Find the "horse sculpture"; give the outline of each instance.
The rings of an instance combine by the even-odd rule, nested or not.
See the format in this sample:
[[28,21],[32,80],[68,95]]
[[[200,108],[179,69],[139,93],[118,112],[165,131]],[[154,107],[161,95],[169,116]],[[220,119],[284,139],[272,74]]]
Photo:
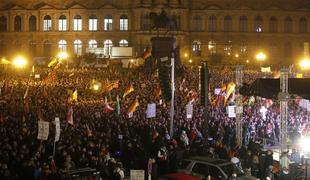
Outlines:
[[177,25],[177,21],[176,18],[170,18],[168,17],[166,12],[162,9],[162,11],[159,16],[157,13],[153,12],[152,11],[149,15],[151,20],[153,24],[151,28],[151,32],[152,30],[156,30],[158,35],[159,35],[159,29],[165,29],[166,31],[166,35],[169,31],[173,30],[177,30],[178,29]]

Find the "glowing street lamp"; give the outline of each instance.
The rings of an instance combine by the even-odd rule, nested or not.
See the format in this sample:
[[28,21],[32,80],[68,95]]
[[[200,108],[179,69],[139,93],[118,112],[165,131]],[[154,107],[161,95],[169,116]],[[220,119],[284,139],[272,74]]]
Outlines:
[[62,52],[58,53],[57,57],[61,60],[66,59],[68,58],[68,54],[65,52]]
[[193,62],[192,59],[189,59],[189,63],[191,64]]
[[2,58],[0,62],[0,64],[7,65],[11,63],[11,62],[7,60],[4,58]]
[[266,54],[262,52],[258,52],[260,53],[256,54],[256,57],[257,61],[261,62],[260,63],[260,67],[261,65],[261,64],[264,60],[265,62],[266,56]]
[[99,85],[98,84],[94,84],[93,87],[94,90],[97,91],[99,90]]
[[187,58],[188,56],[188,54],[186,53],[184,53],[184,57]]
[[27,60],[22,56],[18,56],[14,58],[12,64],[13,62],[13,64],[15,67],[21,69],[19,68],[24,68],[27,64]]
[[310,60],[306,58],[304,59],[300,62],[300,67],[303,69],[309,69],[310,67]]

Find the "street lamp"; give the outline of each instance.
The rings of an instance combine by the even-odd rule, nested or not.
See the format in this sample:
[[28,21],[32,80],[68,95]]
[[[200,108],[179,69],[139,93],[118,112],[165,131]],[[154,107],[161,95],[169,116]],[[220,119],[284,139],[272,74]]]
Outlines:
[[27,64],[27,60],[22,56],[18,56],[14,58],[12,63],[13,63],[14,66],[19,69],[24,68]]
[[256,54],[256,58],[258,62],[259,60],[260,64],[260,68],[262,63],[264,60],[265,62],[266,56],[266,54],[262,52],[260,52]]
[[68,54],[66,52],[62,51],[63,52],[59,52],[57,56],[57,58],[60,60],[58,61],[67,60],[67,66],[66,64],[67,67],[66,68],[68,69],[68,62],[67,57],[68,59]]
[[309,69],[310,67],[310,60],[307,58],[306,58],[302,60],[301,59],[300,66],[302,69]]

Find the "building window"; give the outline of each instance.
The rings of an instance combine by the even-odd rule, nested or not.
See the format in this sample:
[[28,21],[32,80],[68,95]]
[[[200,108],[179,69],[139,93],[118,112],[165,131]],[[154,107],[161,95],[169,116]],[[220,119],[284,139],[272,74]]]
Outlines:
[[128,17],[126,15],[122,15],[121,17],[120,15],[120,30],[123,31],[128,31]]
[[272,33],[278,32],[278,23],[276,18],[275,17],[271,17],[270,19],[269,26],[269,31]]
[[286,17],[284,23],[284,32],[287,33],[291,33],[292,31],[292,23],[293,25],[292,20],[290,17]]
[[231,16],[225,16],[224,21],[224,31],[227,32],[231,32],[232,30],[232,20]]
[[22,24],[21,20],[21,16],[15,16],[14,23],[14,31],[17,32],[21,32],[21,22]]
[[194,16],[193,21],[193,23],[192,30],[197,31],[201,31],[202,30],[201,27],[201,21],[202,21],[200,16],[196,15],[198,16]]
[[215,54],[216,52],[216,42],[214,41],[209,41],[208,44],[208,49],[210,53],[211,54]]
[[248,27],[248,22],[247,24],[248,21],[246,16],[241,16],[239,20],[239,26],[240,32],[247,32],[248,30],[247,25]]
[[36,16],[32,16],[34,15],[30,16],[29,21],[29,31],[31,32],[35,32],[36,30]]
[[263,31],[263,25],[262,27],[263,22],[262,18],[259,16],[258,15],[255,19],[254,24],[255,32],[258,32],[259,33]]
[[33,41],[32,40],[29,44],[29,51],[31,56],[34,57],[36,56],[36,43]]
[[303,18],[300,18],[299,25],[299,32],[302,33],[307,33],[307,21],[305,17],[301,17]]
[[74,15],[74,20],[73,24],[74,24],[73,30],[76,31],[82,31],[82,19],[80,15],[76,15],[75,17]]
[[141,16],[141,29],[144,30],[150,30],[151,28],[151,20],[149,15],[147,14],[145,14]]
[[232,41],[229,40],[224,46],[224,52],[226,56],[231,56],[232,52]]
[[90,40],[88,44],[89,46],[89,48],[97,48],[97,41],[95,40]]
[[128,41],[124,39],[120,41],[119,44],[120,47],[127,47],[128,45]]
[[67,21],[66,16],[62,15],[61,15],[58,20],[58,30],[61,31],[67,31]]
[[74,48],[74,54],[77,56],[81,56],[82,54],[82,41],[80,40],[75,40],[73,44]]
[[112,25],[113,19],[112,21],[112,16],[109,15],[105,17],[104,22],[104,30],[107,31],[112,31]]
[[44,40],[44,46],[43,44],[44,48],[43,46],[43,52],[45,57],[51,57],[51,45],[52,45],[50,41],[46,40],[45,42]]
[[97,17],[95,15],[91,15],[89,18],[89,31],[97,31],[98,30],[97,25]]
[[1,16],[0,19],[0,32],[7,32],[7,18],[5,16]]
[[49,15],[45,15],[47,16],[44,16],[43,25],[43,31],[51,31],[52,29],[52,21],[50,16]]
[[104,41],[104,53],[105,55],[109,55],[110,56],[112,52],[112,48],[113,44],[111,40],[108,40]]
[[242,41],[240,48],[240,55],[243,57],[247,55],[247,47],[245,43],[243,42]]
[[67,42],[64,40],[60,40],[58,43],[58,47],[59,51],[66,51],[67,49]]
[[217,18],[214,16],[210,16],[208,20],[208,31],[212,32],[216,32],[217,30]]
[[195,40],[192,45],[192,52],[194,56],[201,56],[201,42],[197,40]]

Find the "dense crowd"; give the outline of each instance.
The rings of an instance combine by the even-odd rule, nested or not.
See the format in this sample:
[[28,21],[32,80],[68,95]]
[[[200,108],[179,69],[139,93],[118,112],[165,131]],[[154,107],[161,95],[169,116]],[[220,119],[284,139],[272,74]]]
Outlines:
[[[79,68],[75,69],[59,69],[53,80],[46,81],[47,68],[37,68],[35,73],[41,75],[40,79],[10,70],[2,71],[1,77],[0,112],[0,132],[2,136],[0,143],[0,179],[55,179],[66,178],[70,170],[87,167],[97,169],[103,179],[123,179],[128,173],[130,169],[143,169],[150,172],[153,179],[163,174],[176,171],[178,165],[184,157],[195,155],[201,155],[230,160],[234,159],[244,170],[248,170],[253,175],[262,179],[269,178],[274,170],[272,151],[264,151],[262,147],[263,138],[272,146],[279,141],[279,125],[280,121],[279,104],[275,99],[264,115],[260,110],[266,103],[265,99],[256,97],[255,101],[250,101],[250,97],[244,97],[243,128],[243,147],[236,146],[235,118],[229,118],[222,102],[217,108],[215,103],[209,103],[207,117],[204,113],[204,109],[199,102],[199,97],[194,101],[193,118],[186,118],[186,105],[191,100],[192,94],[199,94],[198,84],[199,80],[198,70],[194,67],[183,68],[183,72],[176,77],[176,92],[173,137],[169,134],[170,104],[161,97],[157,98],[155,94],[159,81],[157,73],[148,74],[141,68],[124,69],[115,67],[104,69]],[[300,107],[296,101],[289,101],[289,128],[291,144],[295,145],[303,130],[307,133],[309,121],[307,110]],[[216,102],[219,97],[213,93],[213,88],[220,88],[235,78],[233,70],[228,67],[210,67],[210,86],[211,102]],[[67,123],[68,100],[68,89],[78,91],[78,100],[73,106],[73,125]],[[50,133],[47,141],[37,140],[39,120],[50,122]],[[114,80],[119,80],[119,87],[108,92],[96,91],[91,87],[94,82],[99,82],[103,85]],[[251,83],[257,78],[267,75],[254,70],[244,69],[244,82]],[[61,131],[60,140],[55,143],[55,153],[53,157],[55,131],[54,118],[59,116],[61,123]],[[146,118],[147,103],[156,103],[156,118]],[[129,107],[136,98],[140,104],[130,118],[127,112]],[[105,96],[115,111],[103,112]],[[125,90],[131,83],[135,90],[122,99]],[[120,96],[120,115],[116,111],[116,95]],[[297,164],[298,156],[291,156]],[[27,98],[24,97],[27,90]],[[152,168],[147,167],[151,164]]]

